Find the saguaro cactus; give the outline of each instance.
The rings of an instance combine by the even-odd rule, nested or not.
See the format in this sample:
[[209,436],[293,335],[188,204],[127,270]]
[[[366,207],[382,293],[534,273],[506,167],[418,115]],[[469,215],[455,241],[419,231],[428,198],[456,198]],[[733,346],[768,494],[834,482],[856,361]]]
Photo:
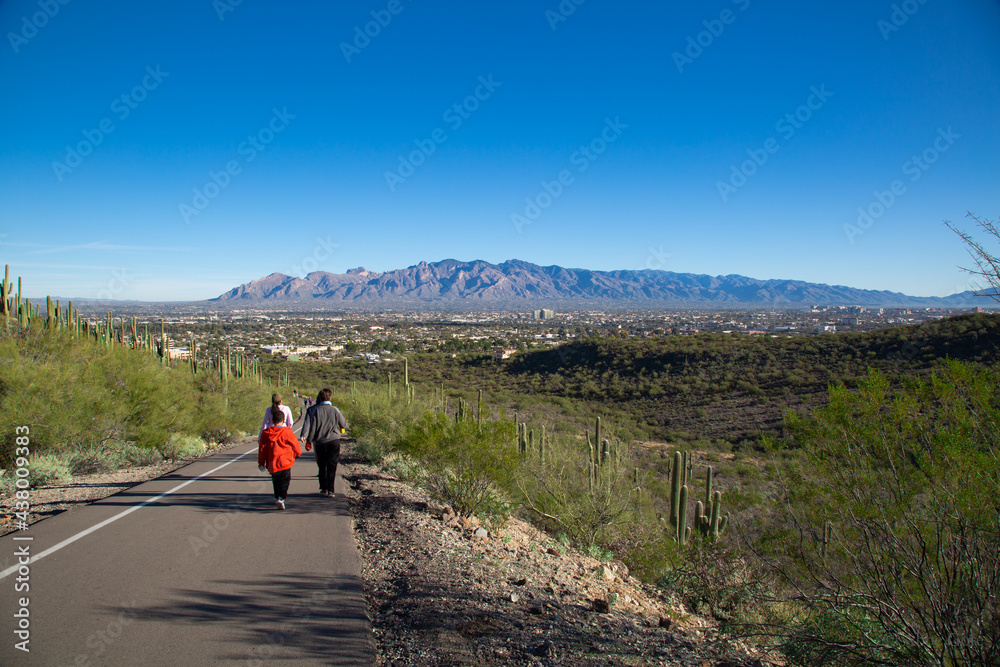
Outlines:
[[2,311],[5,328],[9,328],[9,314],[11,310],[9,302],[11,287],[9,279],[9,265],[5,265],[5,270],[2,284],[0,284],[0,309]]
[[728,514],[720,520],[721,510],[721,492],[716,491],[713,496],[710,521],[708,533],[713,541],[717,541],[719,537],[724,531],[728,524],[729,518]]
[[675,451],[673,461],[671,468],[671,484],[670,507],[670,524],[676,527],[678,520],[678,512],[680,504],[680,497],[683,473],[682,474],[683,458],[681,451]]
[[688,487],[685,485],[680,488],[678,513],[676,527],[676,537],[678,544],[682,545],[686,544],[691,534],[691,528],[687,526],[687,513]]
[[166,338],[164,324],[163,320],[161,318],[160,323],[160,355],[161,363],[165,365],[167,362],[167,357]]

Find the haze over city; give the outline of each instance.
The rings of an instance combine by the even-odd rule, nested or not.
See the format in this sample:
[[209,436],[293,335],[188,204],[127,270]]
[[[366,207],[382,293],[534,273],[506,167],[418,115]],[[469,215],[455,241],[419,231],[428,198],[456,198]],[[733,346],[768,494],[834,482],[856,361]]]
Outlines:
[[645,269],[799,280],[941,297],[970,289],[965,246],[942,222],[974,229],[966,213],[997,219],[1000,152],[995,116],[1000,96],[1000,3],[979,0],[958,4],[920,0],[812,5],[735,0],[689,6],[571,0],[479,6],[388,0],[343,4],[300,2],[270,5],[224,0],[183,1],[160,6],[16,0],[0,4],[0,83],[9,93],[0,113],[0,249],[13,274],[23,276],[28,295],[161,301],[204,300],[274,272],[303,276],[310,271],[389,270],[442,259],[530,262],[598,270]]

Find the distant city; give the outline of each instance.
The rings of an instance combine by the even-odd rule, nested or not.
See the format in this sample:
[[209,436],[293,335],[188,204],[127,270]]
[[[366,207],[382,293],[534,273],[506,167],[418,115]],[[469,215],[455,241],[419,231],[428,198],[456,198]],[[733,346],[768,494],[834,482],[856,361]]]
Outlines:
[[394,360],[409,352],[474,352],[506,359],[520,352],[548,348],[591,336],[628,339],[705,334],[784,337],[828,335],[918,324],[950,316],[986,311],[985,307],[965,309],[939,309],[871,308],[860,306],[814,306],[798,310],[770,309],[651,311],[556,310],[455,312],[425,311],[369,312],[288,312],[248,308],[210,312],[192,305],[179,307],[144,305],[124,306],[114,319],[118,325],[134,316],[157,331],[161,318],[171,342],[170,353],[174,358],[188,358],[190,341],[195,340],[200,356],[215,356],[212,351],[226,348],[252,355],[269,355],[299,362],[331,362],[350,357],[364,357],[370,364]]

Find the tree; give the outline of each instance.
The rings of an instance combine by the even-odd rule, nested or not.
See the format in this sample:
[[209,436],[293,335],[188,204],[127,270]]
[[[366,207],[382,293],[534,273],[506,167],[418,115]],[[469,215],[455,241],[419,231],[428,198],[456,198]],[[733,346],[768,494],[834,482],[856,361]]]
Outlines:
[[750,546],[787,587],[786,608],[797,610],[791,620],[758,631],[777,636],[792,664],[986,666],[1000,663],[1000,391],[1000,373],[953,361],[928,380],[917,380],[895,391],[885,376],[873,370],[854,392],[842,386],[830,389],[830,404],[804,420],[788,415],[792,442],[807,454],[807,463],[785,468],[783,497],[773,508],[768,527]]
[[[946,226],[958,235],[968,247],[968,251],[976,264],[976,269],[962,268],[967,272],[984,280],[989,285],[989,289],[978,289],[977,296],[984,296],[1000,302],[1000,258],[988,250],[984,244],[977,240],[970,234],[957,228],[953,223],[946,221]],[[1000,230],[994,222],[978,217],[970,212],[967,216],[976,222],[982,232],[996,241],[1000,241]]]

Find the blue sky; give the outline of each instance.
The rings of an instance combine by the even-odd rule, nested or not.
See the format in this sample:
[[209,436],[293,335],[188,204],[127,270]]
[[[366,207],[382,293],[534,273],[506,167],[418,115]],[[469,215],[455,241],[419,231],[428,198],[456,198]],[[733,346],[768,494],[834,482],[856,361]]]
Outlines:
[[146,2],[0,1],[0,87],[0,254],[32,295],[154,300],[204,299],[273,272],[388,270],[444,258],[524,261],[604,270],[652,268],[683,272],[797,279],[924,295],[944,295],[968,289],[966,250],[942,221],[971,226],[967,211],[995,221],[1000,213],[1000,3],[995,0],[809,3],[726,0],[698,3],[579,0],[491,3],[378,0],[346,3],[185,0]]

